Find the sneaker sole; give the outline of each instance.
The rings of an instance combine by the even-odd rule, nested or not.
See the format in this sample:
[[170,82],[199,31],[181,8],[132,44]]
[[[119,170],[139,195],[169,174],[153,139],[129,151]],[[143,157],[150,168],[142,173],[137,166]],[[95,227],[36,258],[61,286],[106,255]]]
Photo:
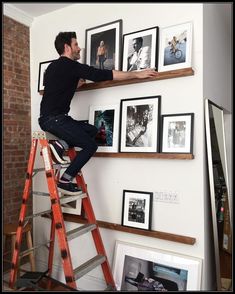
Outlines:
[[58,190],[65,195],[75,196],[80,195],[84,192],[81,191],[71,192],[72,191],[65,190],[59,187],[58,186]]
[[58,163],[65,164],[69,163],[67,162],[69,161],[62,160],[57,153],[53,145],[51,144],[49,144],[54,156]]

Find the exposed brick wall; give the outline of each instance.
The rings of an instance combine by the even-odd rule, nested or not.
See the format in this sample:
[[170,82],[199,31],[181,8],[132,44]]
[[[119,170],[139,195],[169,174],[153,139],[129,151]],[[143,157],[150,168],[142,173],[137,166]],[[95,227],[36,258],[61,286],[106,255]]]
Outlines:
[[[3,126],[3,169],[3,189],[4,197],[3,201],[4,207],[4,223],[18,222],[19,215],[26,176],[27,165],[31,142],[31,111],[30,88],[30,58],[29,35],[29,28],[26,26],[8,17],[4,16],[3,23]],[[30,197],[29,205],[27,210],[27,214],[32,212],[32,197]]]

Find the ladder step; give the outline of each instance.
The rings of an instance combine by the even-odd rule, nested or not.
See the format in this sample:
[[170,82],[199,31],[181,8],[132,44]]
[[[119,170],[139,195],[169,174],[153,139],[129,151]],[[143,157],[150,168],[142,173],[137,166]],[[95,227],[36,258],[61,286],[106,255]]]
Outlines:
[[96,228],[96,224],[87,224],[80,226],[80,227],[67,232],[67,239],[70,240],[71,240],[81,235],[91,231]]
[[63,204],[71,202],[79,199],[86,198],[87,196],[87,194],[82,192],[81,190],[81,194],[73,196],[67,195],[63,195],[65,196],[60,197],[60,204]]
[[39,244],[31,248],[26,250],[19,253],[19,257],[22,258],[25,256],[29,255],[30,253],[36,249],[41,248],[39,247],[48,246],[46,245],[50,244],[51,241],[49,241],[43,244]]
[[[70,165],[70,162],[69,162],[65,164],[53,164],[53,168],[56,169],[61,168],[59,167],[66,168]],[[33,169],[33,172],[38,173],[36,172],[45,171],[45,168],[43,167],[41,168],[37,168]]]
[[97,255],[86,262],[80,266],[78,267],[74,270],[74,274],[75,280],[79,279],[80,278],[95,268],[100,265],[104,262],[106,261],[106,257],[102,255]]
[[50,214],[51,214],[52,210],[46,210],[48,211],[43,211],[35,214],[29,215],[31,216],[26,216],[25,219],[25,221],[32,218],[45,214],[45,215]]

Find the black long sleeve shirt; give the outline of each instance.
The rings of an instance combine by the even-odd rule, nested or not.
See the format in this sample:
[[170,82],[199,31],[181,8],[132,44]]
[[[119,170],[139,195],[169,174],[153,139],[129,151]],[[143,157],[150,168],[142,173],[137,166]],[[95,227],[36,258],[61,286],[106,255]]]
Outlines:
[[41,103],[40,112],[40,116],[46,116],[62,114],[67,114],[70,109],[70,104],[75,92],[77,88],[78,82],[80,78],[90,80],[96,82],[108,80],[113,80],[113,75],[112,70],[103,70],[97,69],[91,66],[74,61],[66,57],[62,56],[51,63],[48,67],[46,71],[44,79],[45,84],[44,92]]

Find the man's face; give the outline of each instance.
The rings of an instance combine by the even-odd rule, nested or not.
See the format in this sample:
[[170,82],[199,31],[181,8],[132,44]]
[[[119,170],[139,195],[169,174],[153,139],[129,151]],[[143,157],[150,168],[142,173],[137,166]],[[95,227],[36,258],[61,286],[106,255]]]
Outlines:
[[135,39],[134,39],[132,43],[134,50],[138,52],[141,47],[141,43],[139,42]]
[[70,45],[71,51],[71,58],[74,60],[79,60],[80,58],[80,53],[81,49],[78,45],[77,40],[74,38],[72,38],[71,43],[71,47]]

